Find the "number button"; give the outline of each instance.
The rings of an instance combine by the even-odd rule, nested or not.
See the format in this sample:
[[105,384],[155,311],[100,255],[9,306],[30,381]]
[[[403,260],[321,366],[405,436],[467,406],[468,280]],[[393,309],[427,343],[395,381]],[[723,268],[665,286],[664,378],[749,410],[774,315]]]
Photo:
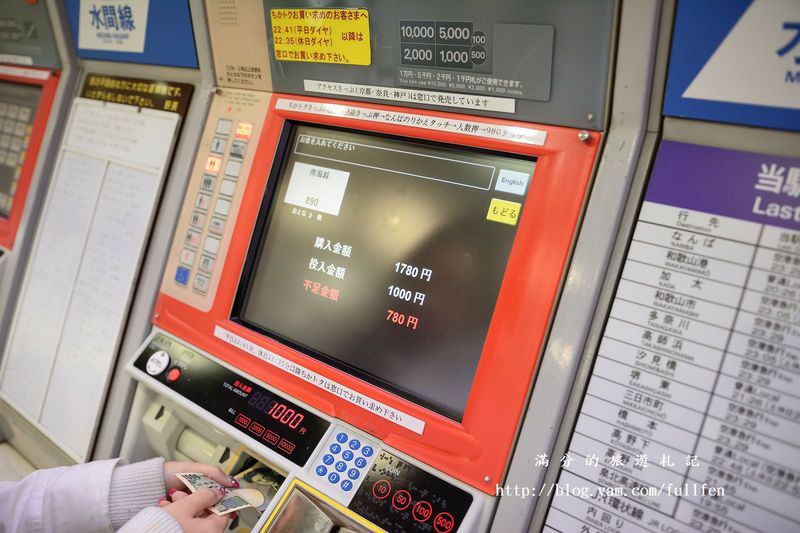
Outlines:
[[338,472],[344,472],[346,469],[347,471],[347,464],[342,461],[340,461],[336,463],[335,468]]
[[362,455],[366,457],[370,457],[373,455],[374,451],[372,447],[368,446],[364,446],[361,451]]
[[335,472],[331,472],[328,476],[329,483],[337,484],[340,478],[339,474]]
[[367,462],[363,457],[356,458],[355,465],[355,466],[359,468],[363,468],[366,466]]
[[324,465],[320,465],[316,467],[316,474],[319,476],[325,476],[327,473],[327,469]]
[[324,455],[322,460],[325,465],[330,465],[334,462],[334,458],[332,455],[328,454],[327,454],[325,455]]
[[341,433],[337,434],[336,439],[339,443],[343,444],[347,442],[348,438],[347,434],[340,432]]
[[337,454],[341,451],[341,447],[338,443],[334,443],[330,445],[329,449],[332,454]]
[[346,492],[350,491],[353,487],[353,483],[348,479],[341,481],[341,486],[342,490]]
[[348,476],[349,478],[354,480],[358,479],[360,475],[360,471],[359,470],[355,468],[351,468],[348,472]]
[[354,450],[358,450],[361,446],[360,440],[354,439],[349,442],[349,445],[350,449]]
[[354,456],[353,452],[349,450],[345,450],[342,454],[342,458],[346,461],[348,461],[352,460]]

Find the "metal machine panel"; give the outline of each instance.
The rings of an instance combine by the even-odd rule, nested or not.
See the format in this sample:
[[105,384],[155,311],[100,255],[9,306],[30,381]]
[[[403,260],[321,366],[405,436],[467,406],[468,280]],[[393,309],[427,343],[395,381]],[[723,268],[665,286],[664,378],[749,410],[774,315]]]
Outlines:
[[280,2],[265,0],[265,14],[271,51],[270,60],[274,91],[386,103],[395,102],[427,108],[602,130],[605,119],[606,91],[615,5],[610,1],[506,1],[490,3],[466,3],[455,0],[432,2],[421,0],[398,2],[330,2],[320,9],[315,2],[300,2],[288,9]]
[[[622,212],[629,195],[640,193],[634,186],[634,175],[647,172],[658,126],[646,127],[649,111],[661,106],[650,102],[658,39],[667,39],[671,9],[656,0],[624,3],[621,12],[613,91],[612,115],[604,149],[599,159],[592,193],[589,199],[545,352],[534,384],[530,402],[518,439],[515,453],[504,482],[499,488],[500,497],[491,530],[500,533],[524,526],[531,521],[537,502],[548,499],[532,492],[533,488],[543,486],[546,472],[542,459],[543,453],[554,463],[551,451],[556,445],[557,430],[565,415],[565,408],[570,401],[575,377],[581,363],[581,355],[595,317],[596,306],[601,296],[602,280],[610,261],[619,228],[624,226]],[[529,490],[526,497],[517,490]]]
[[109,1],[66,0],[67,12],[79,58],[193,68],[199,67],[188,0],[128,0],[124,3]]
[[22,0],[9,0],[3,3],[3,11],[0,15],[0,63],[4,63],[52,68],[58,68],[61,64],[58,52],[45,2],[33,2]]

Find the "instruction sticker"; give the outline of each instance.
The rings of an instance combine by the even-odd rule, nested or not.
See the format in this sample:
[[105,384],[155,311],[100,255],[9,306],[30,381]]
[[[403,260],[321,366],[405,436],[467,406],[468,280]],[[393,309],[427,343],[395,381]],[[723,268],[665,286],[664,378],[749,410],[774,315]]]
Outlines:
[[514,226],[516,225],[519,217],[521,207],[520,203],[508,201],[496,198],[492,198],[487,214],[486,219],[491,221],[498,222]]
[[345,9],[326,8],[322,9],[270,9],[273,44],[275,58],[280,61],[291,61],[356,65],[371,65],[371,57],[369,23],[369,14],[367,9]]

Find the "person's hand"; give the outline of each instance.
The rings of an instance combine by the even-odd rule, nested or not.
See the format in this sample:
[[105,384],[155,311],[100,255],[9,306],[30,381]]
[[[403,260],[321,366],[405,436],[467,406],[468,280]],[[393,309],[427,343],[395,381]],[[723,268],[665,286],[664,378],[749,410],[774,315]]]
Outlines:
[[208,488],[203,488],[190,495],[181,491],[170,489],[171,502],[163,498],[158,505],[171,515],[181,527],[185,533],[222,533],[227,525],[229,519],[234,518],[235,514],[220,516],[211,513],[206,510],[220,501],[225,494],[224,490],[215,490]]
[[164,480],[167,491],[171,489],[181,490],[186,488],[181,480],[177,478],[175,474],[188,472],[201,474],[214,480],[226,487],[233,488],[239,488],[239,483],[234,478],[225,474],[220,468],[213,466],[200,463],[173,461],[167,461],[164,465]]

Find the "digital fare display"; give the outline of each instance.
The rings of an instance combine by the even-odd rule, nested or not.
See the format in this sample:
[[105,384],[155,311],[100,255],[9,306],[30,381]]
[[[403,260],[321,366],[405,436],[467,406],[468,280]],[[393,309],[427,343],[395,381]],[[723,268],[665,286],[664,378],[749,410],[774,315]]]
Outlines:
[[[153,378],[224,421],[235,429],[301,466],[305,464],[330,425],[329,422],[194,351],[167,336],[157,334],[133,365]],[[148,369],[148,361],[154,358],[164,360],[163,368]]]
[[235,319],[325,361],[452,418],[461,419],[488,330],[535,165],[534,160],[330,128],[292,125],[283,152],[276,161],[233,313]]
[[22,84],[0,81],[0,217],[9,218],[33,128],[33,124],[41,93],[41,88]]

